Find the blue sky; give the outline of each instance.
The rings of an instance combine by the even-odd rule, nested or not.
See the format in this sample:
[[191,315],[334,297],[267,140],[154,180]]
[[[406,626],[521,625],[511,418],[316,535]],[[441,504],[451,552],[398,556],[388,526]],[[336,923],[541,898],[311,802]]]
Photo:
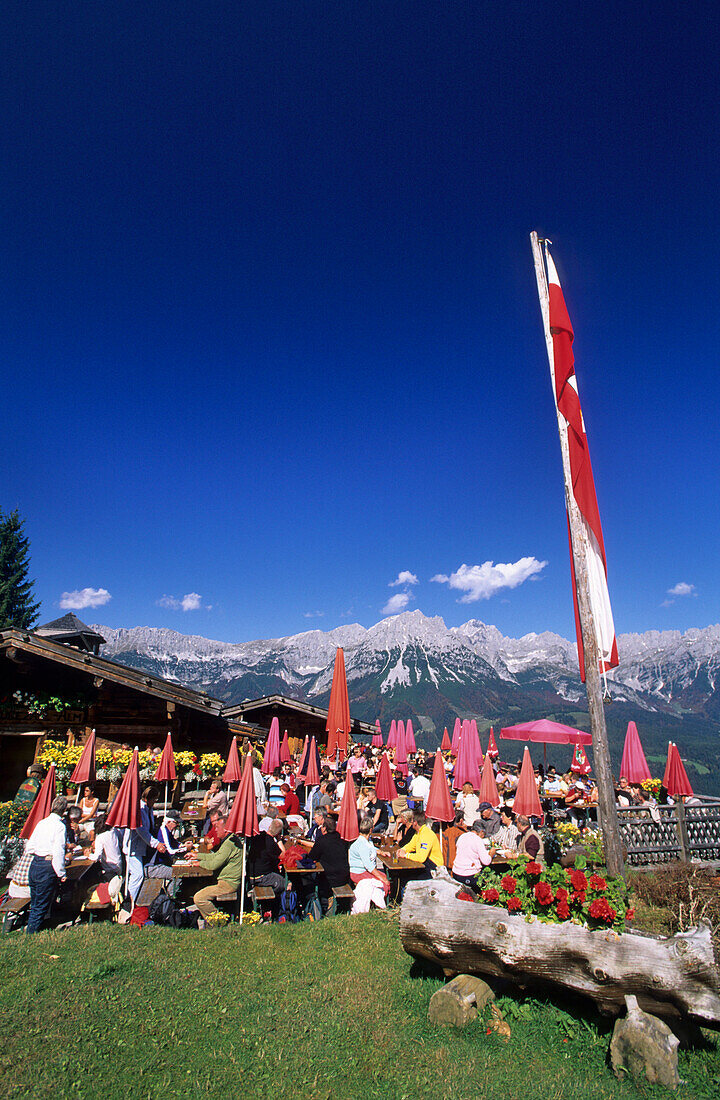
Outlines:
[[[77,611],[83,619],[115,626],[156,625],[236,641],[379,619],[392,596],[454,625],[476,616],[512,635],[547,629],[574,636],[559,449],[528,236],[533,228],[550,237],[575,330],[576,369],[595,471],[617,632],[691,627],[718,621],[718,350],[720,327],[717,11],[714,5],[395,3],[263,3],[7,4],[0,13],[0,319],[5,379],[3,507],[25,515],[43,621],[82,601],[62,593],[105,592]],[[524,582],[470,602],[436,577],[487,562],[506,564],[505,577]],[[499,576],[489,565],[472,593],[481,597]],[[419,581],[390,587],[403,571]]]

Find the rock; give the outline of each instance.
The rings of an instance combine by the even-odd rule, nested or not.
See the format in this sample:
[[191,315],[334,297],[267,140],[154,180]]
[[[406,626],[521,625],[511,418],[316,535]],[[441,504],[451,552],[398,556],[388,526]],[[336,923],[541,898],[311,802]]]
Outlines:
[[664,1022],[640,1009],[635,996],[628,994],[625,998],[628,1016],[616,1022],[610,1046],[611,1062],[615,1075],[620,1078],[628,1073],[633,1079],[644,1075],[650,1083],[656,1083],[674,1090],[680,1083],[678,1071],[678,1039]]
[[459,1027],[463,1027],[475,1020],[479,1010],[494,999],[494,994],[485,981],[473,975],[459,975],[435,993],[431,998],[428,1010],[428,1019],[430,1023]]

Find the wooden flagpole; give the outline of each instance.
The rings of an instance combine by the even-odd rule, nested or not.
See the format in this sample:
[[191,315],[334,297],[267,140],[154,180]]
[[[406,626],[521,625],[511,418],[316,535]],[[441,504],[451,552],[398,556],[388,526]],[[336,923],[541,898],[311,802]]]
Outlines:
[[[598,787],[599,807],[607,868],[610,875],[621,876],[625,873],[606,727],[600,673],[600,659],[590,599],[586,559],[587,551],[587,538],[585,525],[572,491],[567,425],[555,401],[561,450],[567,511],[575,570],[578,609],[583,641],[586,684],[596,774]],[[554,395],[555,389],[553,341],[549,321],[549,295],[546,271],[538,234],[533,230],[530,237]]]

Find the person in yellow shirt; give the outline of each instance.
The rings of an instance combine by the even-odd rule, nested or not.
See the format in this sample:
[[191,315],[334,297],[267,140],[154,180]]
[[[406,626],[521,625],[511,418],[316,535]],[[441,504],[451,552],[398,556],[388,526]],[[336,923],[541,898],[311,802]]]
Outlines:
[[443,866],[442,852],[438,836],[433,831],[427,822],[426,814],[417,810],[413,815],[413,822],[415,833],[410,842],[400,849],[399,854],[424,866],[429,870]]

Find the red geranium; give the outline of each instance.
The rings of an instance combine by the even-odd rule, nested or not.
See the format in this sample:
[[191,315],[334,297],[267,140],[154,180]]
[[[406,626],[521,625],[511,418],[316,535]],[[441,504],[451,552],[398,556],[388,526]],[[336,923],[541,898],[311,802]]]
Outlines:
[[632,920],[635,915],[635,908],[627,908],[625,915],[626,920]]
[[570,915],[570,909],[566,901],[560,900],[557,904],[556,909],[557,915],[561,920],[565,920],[569,919]]
[[577,903],[584,906],[586,899],[586,895],[584,891],[578,891],[571,894],[570,901],[573,903]]
[[555,896],[557,901],[566,902],[568,901],[568,891],[561,887],[556,890]]
[[569,879],[572,886],[576,892],[586,890],[588,885],[587,879],[584,873],[579,870],[573,870],[569,872]]
[[522,908],[522,904],[521,900],[517,897],[510,897],[507,903],[507,907],[510,912],[516,912]]
[[494,888],[490,888],[483,891],[482,894],[483,899],[489,903],[493,903],[498,901],[500,896],[498,891]]
[[599,891],[605,890],[607,885],[605,880],[594,873],[589,880],[589,885],[592,890]]
[[552,889],[549,883],[541,880],[534,888],[534,894],[539,904],[546,906],[552,904],[554,897]]
[[509,894],[514,894],[516,889],[517,883],[516,879],[510,875],[505,875],[501,881],[501,885],[504,891]]
[[593,901],[590,906],[588,911],[591,918],[595,920],[603,921],[608,924],[612,924],[616,916],[616,912],[609,904],[606,898],[600,898]]
[[532,861],[527,863],[526,869],[526,873],[531,876],[536,875],[540,875],[542,872],[542,865],[538,862]]

